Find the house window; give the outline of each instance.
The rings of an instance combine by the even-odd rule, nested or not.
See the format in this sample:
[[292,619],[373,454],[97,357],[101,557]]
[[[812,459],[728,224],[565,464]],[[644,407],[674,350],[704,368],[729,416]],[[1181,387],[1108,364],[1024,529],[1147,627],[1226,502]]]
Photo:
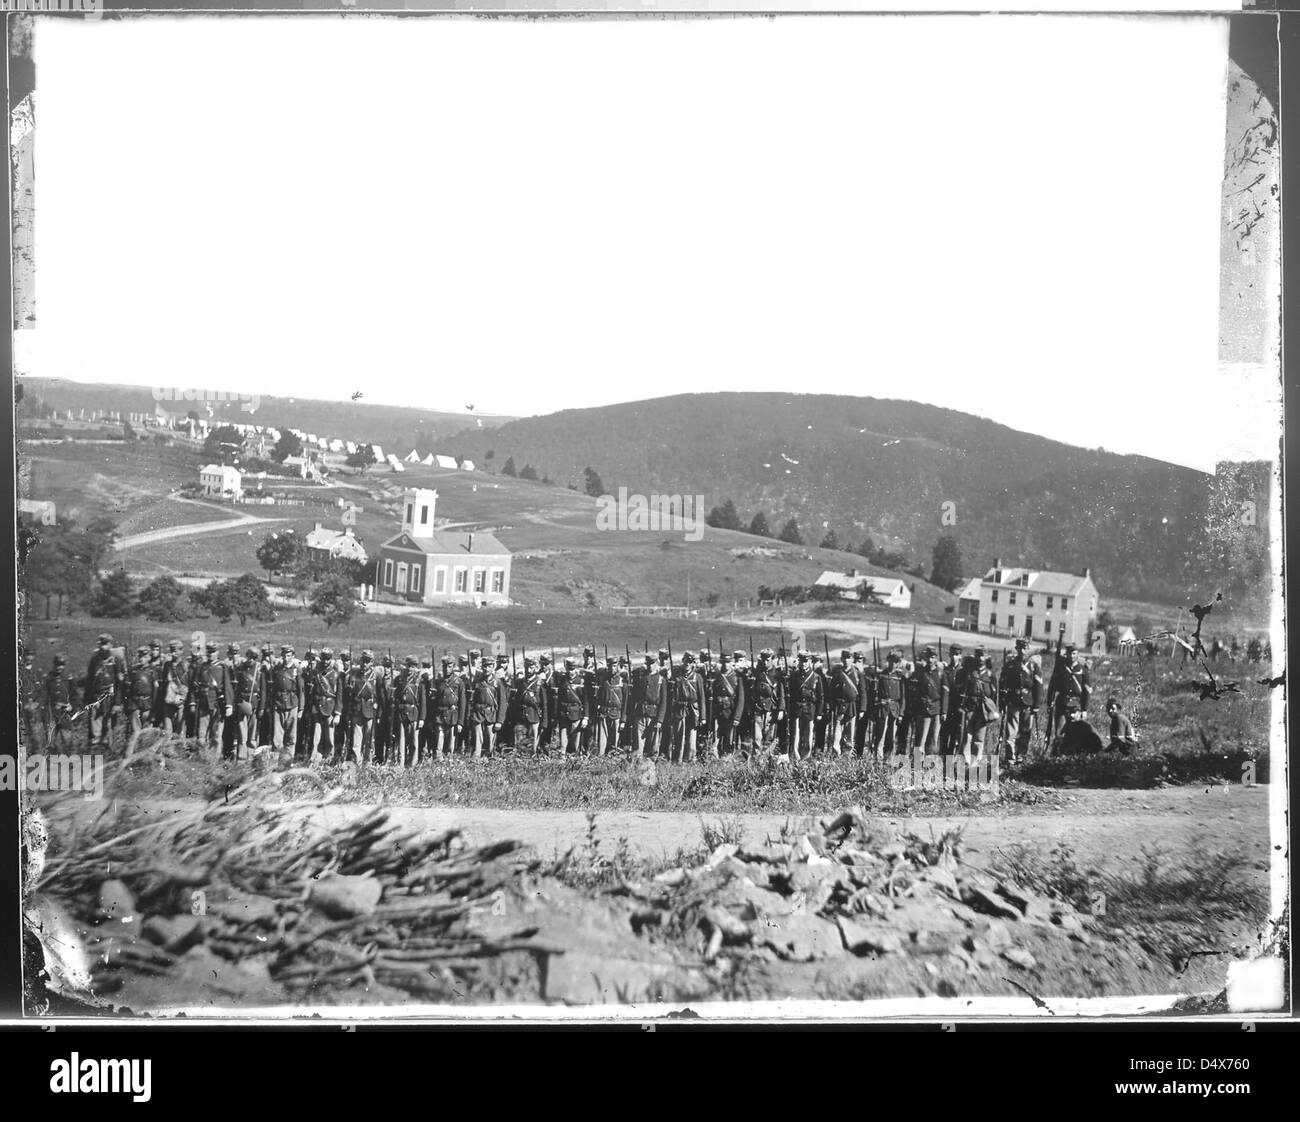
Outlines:
[[467,569],[462,567],[455,568],[454,589],[456,593],[464,593],[467,588]]
[[997,613],[991,613],[989,619],[989,625],[990,629],[995,629],[997,625]]
[[503,593],[504,589],[504,570],[495,568],[492,572],[492,578],[491,591],[494,593]]
[[1062,596],[1060,606],[1062,611],[1068,610],[1068,598]]
[[1048,596],[1046,600],[1046,607],[1048,611],[1052,610],[1053,606],[1053,602],[1054,598],[1052,596]]
[[435,570],[435,592],[442,593],[446,591],[446,567],[440,566]]
[[997,603],[999,596],[999,591],[997,588],[993,588],[991,595],[991,599],[993,603]]
[[479,594],[484,593],[486,586],[486,570],[477,568],[474,572],[474,593]]
[[1044,621],[1043,630],[1045,635],[1050,635],[1051,631],[1051,625],[1050,621],[1045,619]]
[[406,509],[406,521],[408,525],[413,522],[413,504],[408,503]]
[[421,565],[413,565],[411,569],[411,575],[410,590],[413,592],[420,592],[421,570]]
[[1011,614],[1008,618],[1008,629],[1013,633],[1015,629],[1015,616]]
[[427,504],[421,505],[421,520],[420,518],[421,525],[427,525],[428,521],[428,508]]
[[1016,593],[1013,589],[1009,594],[1009,602],[1012,606],[1016,604]]
[[393,583],[393,563],[391,559],[386,559],[384,563],[384,570],[383,585],[386,587],[392,587]]
[[1034,599],[1033,594],[1028,594],[1027,605],[1031,609],[1034,605]]

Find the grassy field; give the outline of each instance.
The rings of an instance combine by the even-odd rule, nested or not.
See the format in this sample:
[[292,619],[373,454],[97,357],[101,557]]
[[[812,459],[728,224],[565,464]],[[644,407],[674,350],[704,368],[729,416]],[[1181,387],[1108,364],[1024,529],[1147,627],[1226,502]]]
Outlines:
[[186,525],[216,522],[235,518],[247,508],[194,502],[182,502],[170,497],[163,497],[132,509],[117,523],[116,533],[121,537]]

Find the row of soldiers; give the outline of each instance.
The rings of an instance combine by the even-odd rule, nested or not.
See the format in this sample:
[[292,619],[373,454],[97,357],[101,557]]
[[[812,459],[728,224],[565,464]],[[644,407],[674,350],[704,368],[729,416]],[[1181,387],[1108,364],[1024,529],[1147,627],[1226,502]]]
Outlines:
[[309,648],[301,660],[287,643],[279,649],[227,646],[224,659],[210,642],[186,655],[180,640],[138,648],[130,661],[113,649],[111,635],[101,635],[80,688],[82,707],[72,708],[78,685],[67,676],[62,655],[45,679],[41,699],[46,738],[66,737],[75,718],[86,713],[90,744],[106,746],[117,723],[130,734],[149,725],[206,741],[230,758],[265,744],[305,760],[342,759],[413,766],[422,760],[459,753],[481,757],[506,749],[527,753],[660,756],[676,762],[767,749],[785,760],[817,754],[884,754],[911,751],[979,756],[993,743],[1013,759],[1028,753],[1045,695],[1053,739],[1067,720],[1087,715],[1089,675],[1070,646],[1057,658],[1046,692],[1040,663],[1021,638],[998,672],[982,646],[968,654],[953,644],[945,662],[928,646],[913,664],[893,649],[879,666],[860,649],[840,651],[838,662],[807,652],[691,652],[597,657],[591,645],[577,658],[487,656],[473,650],[457,658],[405,658]]

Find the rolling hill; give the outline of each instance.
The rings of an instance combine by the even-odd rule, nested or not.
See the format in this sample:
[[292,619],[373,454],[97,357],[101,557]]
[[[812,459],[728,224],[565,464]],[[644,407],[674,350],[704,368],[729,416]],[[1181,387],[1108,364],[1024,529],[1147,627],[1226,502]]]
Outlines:
[[983,572],[994,559],[1072,572],[1090,568],[1101,592],[1175,603],[1222,588],[1257,597],[1267,576],[1268,466],[1262,463],[1223,465],[1214,476],[1148,458],[1076,447],[1018,431],[972,415],[908,401],[811,394],[715,393],[671,397],[515,420],[487,432],[463,432],[447,443],[454,452],[500,467],[509,458],[565,483],[582,484],[585,467],[593,467],[607,491],[703,494],[709,508],[731,498],[746,522],[761,509],[775,532],[792,515],[811,542],[833,528],[841,543],[858,544],[868,534],[876,544],[900,549],[928,570],[932,548],[943,532],[956,536],[967,573]]

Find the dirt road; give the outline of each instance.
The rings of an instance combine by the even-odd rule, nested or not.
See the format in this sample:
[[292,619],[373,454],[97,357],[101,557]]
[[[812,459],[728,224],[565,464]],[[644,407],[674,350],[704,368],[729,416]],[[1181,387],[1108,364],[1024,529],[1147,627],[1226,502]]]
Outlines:
[[281,522],[291,520],[282,518],[264,518],[247,515],[241,515],[235,518],[216,522],[194,523],[160,529],[122,537],[113,543],[113,550],[122,551],[157,542],[205,534],[223,532],[259,525]]

